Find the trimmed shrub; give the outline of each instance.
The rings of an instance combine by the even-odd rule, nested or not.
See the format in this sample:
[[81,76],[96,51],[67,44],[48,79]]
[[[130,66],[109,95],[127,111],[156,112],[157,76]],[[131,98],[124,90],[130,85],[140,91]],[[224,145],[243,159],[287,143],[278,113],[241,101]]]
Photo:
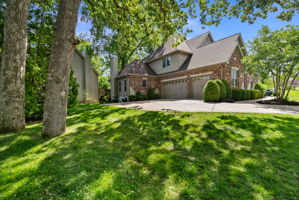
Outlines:
[[257,95],[257,99],[263,97],[261,95],[261,91],[260,90],[256,90]]
[[208,102],[215,102],[219,101],[220,97],[220,89],[218,85],[215,81],[211,80],[209,80],[206,84],[203,91],[204,100]]
[[220,101],[224,100],[226,97],[226,88],[224,84],[223,84],[221,80],[215,80],[215,81],[218,85],[220,89]]
[[254,89],[259,90],[261,92],[261,96],[258,98],[264,97],[264,90],[261,85],[257,83],[256,85],[255,83]]
[[127,97],[123,97],[122,99],[121,97],[121,102],[128,102],[128,98]]
[[[68,105],[67,103],[68,108],[70,108],[75,107],[78,103],[77,97],[78,95],[79,90],[78,92],[78,90],[79,84],[78,84],[74,75],[74,71],[72,70],[71,69],[69,81],[68,99]],[[42,112],[42,109],[41,110]]]
[[155,95],[155,99],[160,99],[160,97],[161,99],[160,94],[156,93]]
[[247,100],[250,100],[251,96],[250,98],[250,90],[246,90],[247,94]]
[[242,90],[242,100],[247,100],[248,99],[247,94],[247,90],[243,89]]
[[118,97],[113,97],[115,98],[111,99],[112,104],[113,103],[117,103],[118,101]]
[[253,90],[249,90],[250,92],[250,99],[255,99],[255,95],[256,97],[255,92],[254,90]]
[[148,98],[148,96],[146,95],[142,95],[142,100],[147,100]]
[[136,99],[137,101],[142,100],[142,93],[139,91],[137,91],[136,94]]
[[242,89],[238,88],[232,88],[232,98],[237,101],[240,101],[242,98]]
[[232,89],[228,81],[227,80],[221,79],[221,82],[225,85],[226,91],[226,99],[231,99],[232,97]]
[[129,101],[136,101],[136,96],[134,95],[130,95],[129,97]]
[[155,92],[153,88],[149,88],[147,91],[147,95],[148,99],[154,99],[155,97]]
[[255,97],[255,99],[258,99],[260,94],[260,91],[256,89],[254,89]]

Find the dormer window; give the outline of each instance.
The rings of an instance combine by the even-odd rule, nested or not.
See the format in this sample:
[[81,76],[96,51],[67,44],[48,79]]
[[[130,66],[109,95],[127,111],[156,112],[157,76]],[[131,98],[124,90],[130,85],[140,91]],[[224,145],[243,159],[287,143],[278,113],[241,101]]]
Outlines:
[[167,56],[163,57],[162,61],[163,65],[163,68],[169,67],[171,63],[171,56]]

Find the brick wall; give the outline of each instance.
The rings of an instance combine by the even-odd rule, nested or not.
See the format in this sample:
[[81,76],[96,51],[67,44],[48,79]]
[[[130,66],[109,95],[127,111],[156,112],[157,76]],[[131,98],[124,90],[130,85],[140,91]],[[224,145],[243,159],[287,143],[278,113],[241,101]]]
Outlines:
[[[224,75],[224,79],[231,83],[231,71],[232,67],[235,67],[239,69],[239,75],[238,79],[239,79],[238,83],[238,87],[241,88],[250,89],[250,80],[253,80],[253,86],[256,82],[257,84],[258,78],[256,77],[250,77],[250,73],[248,72],[244,73],[244,68],[241,62],[241,57],[242,57],[238,49],[236,49],[229,60],[229,62],[228,64],[224,66],[223,71]],[[244,80],[246,77],[246,85],[244,85]]]
[[[130,95],[135,95],[136,92],[139,91],[143,94],[146,94],[148,89],[150,88],[154,88],[156,91],[156,93],[160,93],[160,89],[161,85],[157,77],[142,76],[134,75],[130,75],[129,78],[130,91]],[[143,87],[142,84],[142,82],[143,80],[147,80],[147,87]]]

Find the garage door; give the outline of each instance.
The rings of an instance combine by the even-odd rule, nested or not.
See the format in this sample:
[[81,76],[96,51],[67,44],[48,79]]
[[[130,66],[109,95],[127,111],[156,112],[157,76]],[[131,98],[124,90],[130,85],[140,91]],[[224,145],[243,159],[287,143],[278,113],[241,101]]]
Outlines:
[[210,80],[210,76],[206,76],[202,77],[197,77],[192,79],[192,84],[193,98],[196,99],[203,99],[203,90],[205,85],[208,80]]
[[163,82],[162,85],[162,98],[169,99],[186,99],[187,97],[187,82],[184,78],[183,80],[179,80],[173,81]]

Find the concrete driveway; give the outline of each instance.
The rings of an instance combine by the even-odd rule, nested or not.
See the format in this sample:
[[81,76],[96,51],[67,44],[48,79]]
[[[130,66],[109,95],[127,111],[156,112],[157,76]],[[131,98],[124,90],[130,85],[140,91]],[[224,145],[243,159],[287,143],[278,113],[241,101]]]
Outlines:
[[140,101],[128,102],[105,104],[108,105],[133,109],[140,109],[152,111],[167,111],[169,110],[185,112],[230,112],[253,113],[269,113],[290,114],[299,114],[299,106],[279,105],[270,105],[260,104],[256,103],[256,100],[244,101],[240,101],[232,103],[208,103],[201,100],[187,99],[183,100],[173,99],[160,99],[158,100],[152,100]]

